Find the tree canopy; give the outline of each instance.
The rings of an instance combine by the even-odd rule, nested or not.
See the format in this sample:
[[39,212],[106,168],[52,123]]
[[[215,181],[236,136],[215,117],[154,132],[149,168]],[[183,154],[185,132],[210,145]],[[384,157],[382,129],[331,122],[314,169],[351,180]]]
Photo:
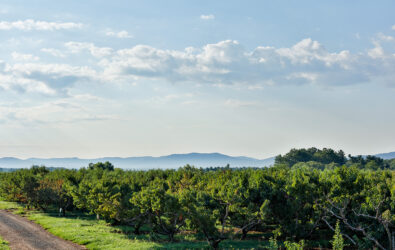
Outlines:
[[169,241],[175,241],[175,236],[184,232],[195,232],[213,248],[218,248],[223,240],[236,238],[249,239],[251,231],[265,232],[267,240],[276,239],[288,242],[288,246],[297,246],[293,242],[300,242],[304,244],[310,240],[319,240],[327,243],[336,242],[337,246],[345,244],[354,247],[366,249],[374,248],[387,249],[392,245],[391,233],[395,230],[395,181],[394,160],[385,160],[372,156],[350,156],[346,158],[342,150],[308,148],[310,149],[293,149],[283,156],[277,156],[273,168],[248,168],[234,169],[230,167],[211,169],[201,169],[188,165],[177,170],[160,170],[134,171],[118,169],[108,162],[91,164],[87,167],[78,170],[56,169],[51,171],[45,167],[39,166],[0,174],[0,196],[7,200],[25,203],[28,207],[46,210],[52,207],[61,208],[65,211],[78,210],[96,215],[112,224],[133,226],[135,234],[148,233],[140,229],[148,226],[153,234],[166,236]]

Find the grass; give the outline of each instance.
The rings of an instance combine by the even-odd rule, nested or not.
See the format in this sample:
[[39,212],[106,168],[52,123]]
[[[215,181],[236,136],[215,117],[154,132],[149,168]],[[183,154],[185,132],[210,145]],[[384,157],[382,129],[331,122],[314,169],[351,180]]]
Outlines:
[[[65,218],[59,217],[55,214],[50,214],[39,212],[29,212],[28,218],[43,226],[48,231],[64,239],[72,241],[81,245],[85,245],[89,249],[195,249],[208,249],[208,245],[206,241],[186,241],[182,239],[183,235],[177,237],[178,242],[173,243],[165,242],[163,238],[159,237],[157,242],[150,241],[150,235],[144,235],[124,234],[126,227],[113,227],[101,220],[96,220],[92,217],[81,214],[72,214]],[[246,241],[228,240],[221,243],[221,247],[229,249],[229,248],[246,249],[262,248],[268,243],[256,241]]]
[[43,226],[47,230],[55,235],[67,240],[69,240],[81,245],[85,245],[89,249],[129,249],[133,248],[146,249],[152,249],[158,245],[155,243],[136,239],[130,240],[127,235],[116,233],[113,228],[101,220],[98,221],[83,215],[79,216],[77,215],[73,215],[69,217],[58,217],[55,215],[39,212],[29,212],[28,218]]
[[[15,209],[19,209],[21,206],[19,204],[11,202],[5,202],[0,200],[0,209],[2,210]],[[0,250],[9,250],[8,242],[6,241],[0,236]]]
[[0,250],[8,250],[10,249],[7,241],[5,241],[0,235]]
[[[0,209],[14,210],[14,213],[21,214],[34,221],[53,234],[61,238],[72,241],[78,244],[86,246],[89,249],[181,249],[209,249],[207,242],[196,238],[195,235],[188,236],[180,235],[176,236],[177,242],[173,243],[167,242],[165,237],[156,238],[156,241],[151,241],[151,235],[135,235],[131,233],[132,228],[122,226],[116,227],[108,225],[104,220],[97,220],[92,216],[81,213],[68,213],[67,217],[59,217],[57,212],[47,213],[36,211],[24,211],[22,206],[16,203],[0,201]],[[253,240],[246,240],[242,241],[236,240],[228,240],[221,242],[220,247],[228,249],[261,249],[268,245],[268,242]]]
[[[9,210],[22,209],[24,208],[20,205],[16,203],[12,202],[8,202],[2,201],[0,199],[0,209],[3,210]],[[9,243],[6,241],[0,236],[0,250],[9,250]]]
[[3,210],[8,210],[23,209],[23,206],[15,202],[9,202],[1,200],[0,201],[0,209]]

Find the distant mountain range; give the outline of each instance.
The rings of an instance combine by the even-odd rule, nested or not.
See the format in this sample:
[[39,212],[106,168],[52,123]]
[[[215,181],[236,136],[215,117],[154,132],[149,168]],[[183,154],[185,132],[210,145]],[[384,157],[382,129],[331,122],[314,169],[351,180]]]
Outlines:
[[390,152],[388,153],[382,153],[374,155],[384,159],[391,159],[395,158],[395,152]]
[[[51,158],[47,159],[39,158],[20,159],[11,157],[0,158],[0,168],[28,168],[34,165],[44,165],[48,167],[54,167],[75,168],[86,167],[90,163],[110,161],[116,168],[133,169],[148,169],[159,168],[163,169],[178,168],[186,165],[187,164],[199,167],[222,167],[228,164],[232,167],[267,167],[274,164],[274,157],[263,159],[259,159],[241,156],[238,157],[230,156],[218,153],[190,153],[188,154],[173,154],[165,156],[155,157],[150,156],[140,157],[129,157],[125,158],[117,157],[108,157],[91,159],[69,158]],[[386,159],[390,159],[395,158],[395,152],[391,152],[374,155]]]
[[272,165],[274,162],[274,157],[261,160],[253,158],[240,156],[241,157],[235,157],[217,153],[190,153],[188,154],[174,154],[165,156],[155,157],[148,156],[144,157],[129,157],[125,158],[117,157],[108,157],[91,159],[69,158],[51,158],[47,159],[39,158],[20,159],[11,157],[0,158],[0,168],[27,168],[33,165],[44,165],[48,167],[54,167],[75,168],[86,167],[90,163],[110,161],[115,167],[127,169],[148,169],[159,168],[163,169],[170,168],[178,168],[189,164],[198,167],[212,167],[225,166],[228,164],[232,167],[263,167]]

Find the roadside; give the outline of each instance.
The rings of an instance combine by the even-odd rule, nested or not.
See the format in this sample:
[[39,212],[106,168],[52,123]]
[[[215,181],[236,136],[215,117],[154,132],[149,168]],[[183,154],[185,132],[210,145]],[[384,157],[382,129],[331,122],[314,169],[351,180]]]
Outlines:
[[7,211],[0,210],[0,235],[9,243],[9,247],[12,249],[24,250],[25,249],[46,249],[50,250],[55,249],[59,250],[82,249],[86,249],[83,247],[68,241],[59,238],[47,232],[43,228],[36,224],[18,215],[13,214]]
[[[109,226],[104,221],[92,219],[91,217],[81,213],[77,214],[68,213],[66,217],[60,217],[55,214],[50,214],[38,211],[30,210],[25,210],[21,204],[0,200],[0,234],[5,240],[9,241],[9,245],[11,249],[73,249],[148,249],[161,248],[160,244],[133,237],[124,234],[118,229]],[[27,222],[30,226],[33,225],[48,234],[58,239],[72,244],[73,248],[61,248],[57,247],[49,248],[22,248],[13,244],[14,239],[7,237],[7,229],[1,218],[4,213],[13,217],[19,218]],[[20,236],[21,238],[16,237],[18,242],[26,236]],[[43,241],[48,241],[48,239],[43,239]],[[4,249],[0,247],[0,250]]]
[[9,243],[6,241],[0,236],[0,250],[7,250],[11,249],[9,247]]
[[[17,214],[20,214],[30,220],[29,222],[33,224],[37,223],[42,230],[44,229],[56,236],[83,246],[87,249],[113,249],[117,250],[138,249],[209,249],[207,242],[193,239],[193,235],[182,237],[190,237],[190,240],[180,239],[176,242],[168,242],[164,240],[157,239],[156,242],[152,240],[150,235],[137,235],[133,234],[133,228],[122,226],[111,226],[103,220],[96,220],[94,216],[89,215],[82,213],[67,213],[67,217],[59,217],[55,211],[52,213],[47,213],[31,210],[30,211],[24,210],[22,206],[16,203],[3,201],[0,200],[0,209],[5,210],[12,211]],[[221,248],[230,249],[263,249],[269,242],[249,240],[240,241],[236,240],[232,241],[228,240],[223,242]],[[10,245],[12,250],[14,248]]]

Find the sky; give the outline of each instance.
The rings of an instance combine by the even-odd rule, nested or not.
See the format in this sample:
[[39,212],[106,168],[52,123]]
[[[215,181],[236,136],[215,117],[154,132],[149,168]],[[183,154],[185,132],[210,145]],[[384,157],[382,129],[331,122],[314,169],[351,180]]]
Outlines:
[[218,152],[230,155],[263,158],[285,153],[292,148],[312,147],[342,149],[349,154],[371,154],[395,151],[395,14],[395,1],[346,1],[342,0],[260,1],[116,1],[28,1],[14,0],[0,2],[0,157],[76,157],[89,158],[111,156],[158,156],[176,153],[203,152]]

